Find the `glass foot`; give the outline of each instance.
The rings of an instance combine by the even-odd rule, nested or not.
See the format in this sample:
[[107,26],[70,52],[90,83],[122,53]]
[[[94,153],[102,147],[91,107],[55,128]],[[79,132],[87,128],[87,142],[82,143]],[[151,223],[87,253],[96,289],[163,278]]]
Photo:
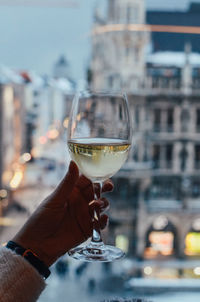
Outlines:
[[73,249],[68,252],[69,256],[73,257],[73,258],[78,260],[90,262],[94,261],[105,262],[111,262],[111,261],[119,259],[125,256],[125,253],[120,249],[116,247],[108,245],[90,243],[89,245],[85,246],[77,247]]

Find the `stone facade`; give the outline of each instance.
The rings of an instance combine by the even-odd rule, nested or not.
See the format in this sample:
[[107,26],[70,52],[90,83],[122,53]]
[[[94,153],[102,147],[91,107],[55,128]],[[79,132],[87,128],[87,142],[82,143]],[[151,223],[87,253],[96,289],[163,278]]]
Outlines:
[[[200,155],[200,143],[199,120],[200,116],[199,97],[199,87],[195,86],[197,68],[192,68],[190,83],[194,83],[189,87],[185,87],[184,71],[185,66],[177,71],[177,67],[156,66],[151,64],[146,69],[146,79],[149,84],[140,95],[132,94],[128,95],[130,110],[134,125],[133,147],[126,165],[114,178],[117,188],[117,194],[112,197],[118,199],[111,205],[111,216],[117,226],[116,236],[123,233],[124,223],[129,226],[126,231],[126,235],[129,239],[129,251],[131,255],[144,256],[148,233],[156,219],[162,216],[173,226],[175,237],[173,254],[179,257],[184,257],[185,237],[193,228],[193,223],[200,218],[200,181],[199,177],[200,167],[199,163]],[[163,76],[171,73],[178,76]],[[163,82],[168,84],[170,86],[163,86]],[[125,191],[121,196],[120,190]],[[120,208],[123,214],[119,215]],[[123,217],[127,217],[125,223]],[[164,230],[161,225],[160,231]],[[195,232],[199,231],[198,226]],[[133,238],[137,242],[132,242]]]
[[[168,256],[181,258],[190,254],[190,244],[188,234],[195,237],[200,231],[200,126],[200,70],[199,66],[200,56],[192,53],[189,44],[182,53],[161,53],[158,59],[158,54],[145,56],[145,49],[149,40],[148,35],[135,31],[128,31],[126,26],[124,31],[118,31],[112,30],[93,35],[92,39],[93,55],[91,65],[92,78],[91,87],[95,89],[123,89],[127,91],[134,131],[133,138],[133,146],[126,164],[114,178],[115,190],[111,195],[110,226],[107,240],[114,244],[119,236],[123,236],[123,245],[126,240],[126,249],[130,256],[136,256],[140,258],[150,258]],[[145,10],[143,0],[121,1],[114,0],[109,2],[107,20],[99,24],[95,24],[95,28],[113,24],[145,23]],[[134,9],[137,9],[137,20],[130,19],[130,14],[134,15]],[[196,248],[191,255],[200,255],[200,249]]]
[[[109,2],[108,7],[107,20],[102,20],[96,19],[92,37],[92,59],[91,63],[92,77],[92,88],[96,90],[105,90],[110,89],[117,90],[121,89],[132,92],[133,90],[137,90],[144,86],[145,62],[145,50],[148,39],[148,34],[143,32],[135,32],[127,30],[129,25],[133,23],[140,24],[145,23],[145,19],[144,0],[136,0],[132,1],[128,0],[114,0]],[[95,31],[101,23],[108,26],[116,25],[118,23],[127,25],[127,29],[116,31],[115,30],[107,31],[102,34]],[[106,27],[102,27],[103,31]]]

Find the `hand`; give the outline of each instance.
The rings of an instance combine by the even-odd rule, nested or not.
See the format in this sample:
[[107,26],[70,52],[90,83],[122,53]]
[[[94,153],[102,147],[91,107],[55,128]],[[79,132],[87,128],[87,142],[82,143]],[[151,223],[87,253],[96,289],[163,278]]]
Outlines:
[[[62,181],[51,195],[45,199],[21,229],[12,240],[27,249],[31,249],[47,266],[51,266],[58,258],[67,252],[67,251],[83,242],[90,237],[92,233],[93,217],[93,213],[94,207],[98,207],[101,213],[108,207],[108,201],[104,198],[97,201],[90,206],[89,203],[94,200],[94,194],[92,182],[83,175],[79,176],[79,171],[77,165],[71,161],[68,172]],[[103,192],[112,191],[113,187],[112,182],[109,180],[103,184]],[[102,229],[106,226],[108,218],[106,214],[101,214],[99,223]]]

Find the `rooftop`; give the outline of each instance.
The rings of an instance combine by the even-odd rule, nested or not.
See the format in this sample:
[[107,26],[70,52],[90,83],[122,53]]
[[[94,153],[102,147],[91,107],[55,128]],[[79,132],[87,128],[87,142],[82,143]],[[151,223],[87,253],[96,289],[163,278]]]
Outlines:
[[186,63],[187,57],[189,62],[193,67],[200,67],[200,54],[198,53],[191,53],[186,56],[187,55],[183,52],[167,51],[158,51],[160,52],[153,53],[148,55],[146,61],[146,62],[154,65],[171,66],[178,67],[182,68]]

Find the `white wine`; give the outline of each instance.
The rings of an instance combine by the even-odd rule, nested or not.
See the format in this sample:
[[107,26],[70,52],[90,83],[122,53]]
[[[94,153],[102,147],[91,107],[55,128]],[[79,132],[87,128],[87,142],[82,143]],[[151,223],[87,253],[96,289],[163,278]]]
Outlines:
[[68,140],[68,146],[70,153],[71,157],[77,164],[80,170],[83,174],[94,182],[97,181],[102,181],[110,177],[116,173],[121,167],[127,158],[130,147],[130,143],[126,141],[118,139],[91,138],[90,138],[84,138],[80,139]]

